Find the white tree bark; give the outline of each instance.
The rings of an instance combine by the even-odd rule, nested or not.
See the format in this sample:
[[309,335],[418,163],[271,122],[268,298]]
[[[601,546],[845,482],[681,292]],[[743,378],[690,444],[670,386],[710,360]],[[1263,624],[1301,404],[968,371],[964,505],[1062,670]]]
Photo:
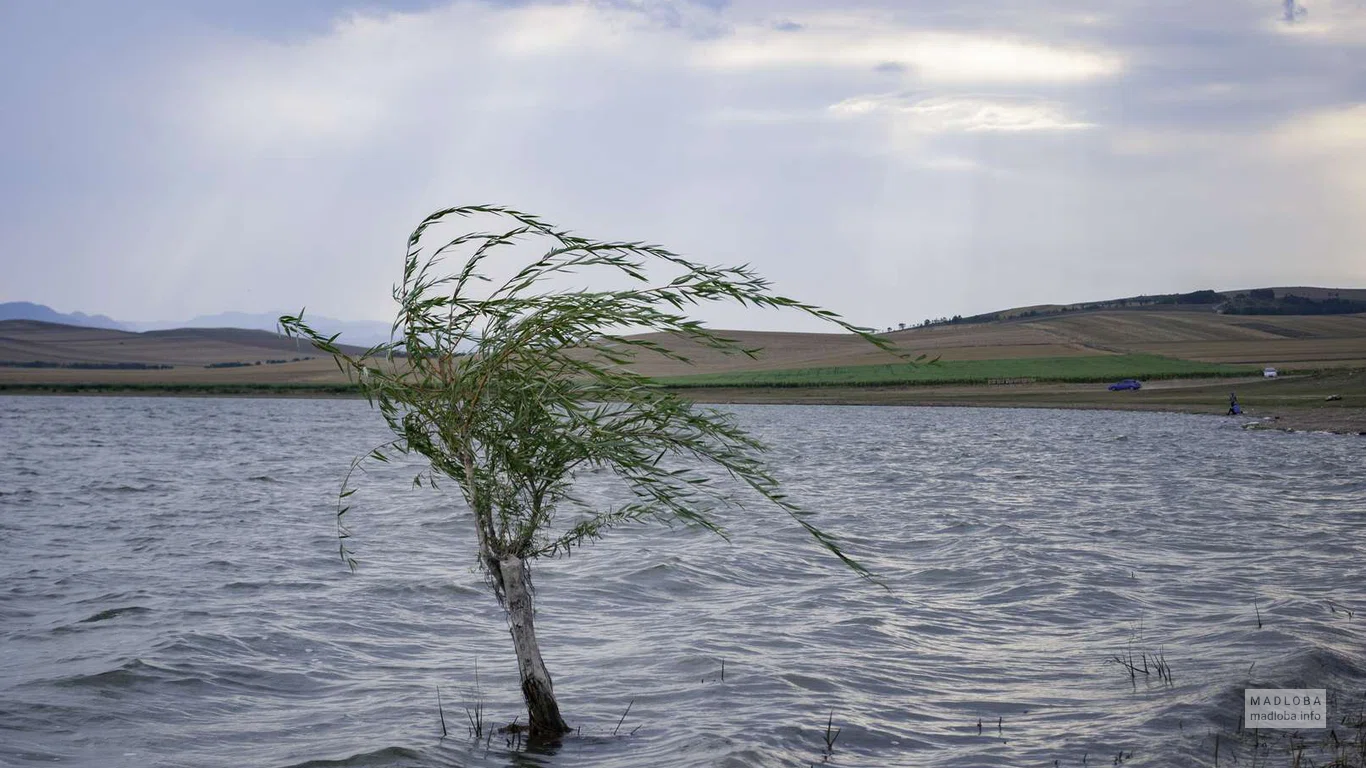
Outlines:
[[541,657],[534,629],[534,611],[529,574],[522,559],[512,556],[499,558],[498,563],[505,601],[504,605],[519,666],[522,691],[528,712],[530,736],[558,736],[570,730],[562,718],[553,693],[552,681]]

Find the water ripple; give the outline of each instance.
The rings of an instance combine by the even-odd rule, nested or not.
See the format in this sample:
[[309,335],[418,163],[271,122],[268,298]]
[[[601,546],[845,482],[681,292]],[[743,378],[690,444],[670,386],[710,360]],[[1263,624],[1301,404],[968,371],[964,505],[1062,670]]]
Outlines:
[[[0,397],[0,764],[120,766],[554,766],[785,766],[821,763],[827,719],[841,730],[831,763],[844,766],[982,766],[1107,764],[1119,752],[1129,765],[1189,765],[1208,758],[1213,733],[1234,731],[1245,687],[1326,687],[1339,709],[1357,705],[1366,686],[1366,602],[1358,585],[1366,552],[1366,480],[1360,439],[1243,431],[1224,419],[1164,414],[907,408],[734,407],[737,417],[772,446],[771,460],[791,494],[880,577],[885,589],[843,571],[785,517],[762,509],[725,517],[734,544],[698,531],[632,528],[538,571],[538,630],[563,708],[577,731],[557,747],[532,749],[490,728],[520,715],[515,666],[501,613],[474,567],[471,526],[454,490],[412,489],[410,466],[376,467],[352,501],[358,573],[340,564],[332,520],[337,484],[351,457],[383,439],[382,424],[360,401]],[[1132,679],[1109,660],[1122,652],[1161,653],[1173,671],[1172,685]],[[584,476],[580,495],[597,504],[621,497],[605,475]],[[466,710],[482,701],[490,726],[477,739],[467,733]],[[450,734],[441,738],[437,687]]]

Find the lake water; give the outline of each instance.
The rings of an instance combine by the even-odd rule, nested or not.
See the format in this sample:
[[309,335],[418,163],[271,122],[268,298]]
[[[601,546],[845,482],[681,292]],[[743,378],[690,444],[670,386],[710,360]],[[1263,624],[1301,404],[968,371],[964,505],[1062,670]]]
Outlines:
[[[502,615],[474,566],[473,531],[454,489],[413,489],[410,466],[383,466],[362,477],[351,514],[358,573],[339,561],[333,518],[336,491],[351,458],[385,439],[383,424],[362,401],[326,400],[0,397],[0,765],[115,766],[803,766],[823,763],[827,720],[841,730],[826,764],[851,766],[1114,765],[1210,765],[1218,733],[1225,763],[1260,748],[1282,763],[1281,741],[1237,733],[1245,686],[1328,688],[1331,720],[1357,712],[1366,688],[1366,444],[1358,437],[1242,431],[1236,420],[1182,415],[1041,410],[751,406],[732,409],[773,447],[771,458],[790,493],[886,583],[887,590],[853,577],[780,513],[761,507],[725,518],[733,541],[690,530],[634,527],[537,571],[539,636],[567,720],[580,729],[557,748],[528,751],[500,735],[470,738],[465,707],[480,699],[491,724],[521,715],[514,658]],[[1172,683],[1129,674],[1109,659],[1157,653],[1171,667]],[[585,495],[608,493],[603,476],[586,476]],[[436,688],[449,733],[442,739]]]

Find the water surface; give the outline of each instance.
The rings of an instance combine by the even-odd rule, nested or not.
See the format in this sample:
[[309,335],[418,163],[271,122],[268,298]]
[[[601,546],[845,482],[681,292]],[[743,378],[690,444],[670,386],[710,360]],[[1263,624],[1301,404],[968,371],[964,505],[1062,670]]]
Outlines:
[[[582,729],[556,749],[526,752],[501,737],[469,738],[464,707],[480,699],[491,724],[519,716],[515,662],[501,613],[474,567],[472,527],[454,489],[413,489],[410,466],[379,466],[362,477],[351,515],[360,570],[352,575],[339,560],[333,517],[338,486],[351,458],[386,439],[381,421],[362,402],[327,400],[0,397],[0,764],[102,766],[798,766],[822,762],[828,717],[841,731],[828,764],[850,766],[1094,765],[1192,764],[1209,762],[1215,732],[1234,733],[1245,687],[1325,687],[1343,712],[1366,692],[1366,604],[1361,587],[1366,548],[1366,441],[1351,437],[1242,431],[1234,420],[1183,415],[1035,410],[748,406],[731,410],[774,448],[771,457],[790,493],[886,583],[886,590],[853,577],[780,513],[760,507],[725,517],[732,543],[692,530],[636,526],[537,571],[539,634],[567,720]],[[1171,665],[1173,684],[1131,676],[1107,660],[1127,652],[1159,654]],[[583,477],[585,497],[611,498],[606,477]],[[440,686],[449,736],[441,738],[436,689]]]

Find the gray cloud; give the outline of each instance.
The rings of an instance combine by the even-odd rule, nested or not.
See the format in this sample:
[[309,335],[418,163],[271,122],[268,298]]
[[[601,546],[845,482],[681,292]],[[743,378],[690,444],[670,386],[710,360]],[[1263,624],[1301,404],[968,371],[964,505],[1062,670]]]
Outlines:
[[[863,4],[677,3],[640,1],[564,5],[412,3],[391,11],[369,4],[161,3],[118,14],[100,4],[8,4],[0,17],[0,95],[19,117],[0,123],[0,300],[28,300],[133,320],[300,307],[351,319],[386,319],[406,232],[428,210],[451,203],[492,200],[533,210],[590,235],[655,240],[707,261],[751,262],[785,290],[875,325],[1024,304],[1200,288],[1294,283],[1366,285],[1366,198],[1357,180],[1366,173],[1366,86],[1356,61],[1366,48],[1362,9],[1351,0],[1308,2],[1309,16],[1289,27],[1276,0],[1191,4],[1120,1],[1080,14],[1073,3],[984,0],[910,11],[901,3]],[[708,316],[718,324],[810,328],[797,319],[724,312]]]

